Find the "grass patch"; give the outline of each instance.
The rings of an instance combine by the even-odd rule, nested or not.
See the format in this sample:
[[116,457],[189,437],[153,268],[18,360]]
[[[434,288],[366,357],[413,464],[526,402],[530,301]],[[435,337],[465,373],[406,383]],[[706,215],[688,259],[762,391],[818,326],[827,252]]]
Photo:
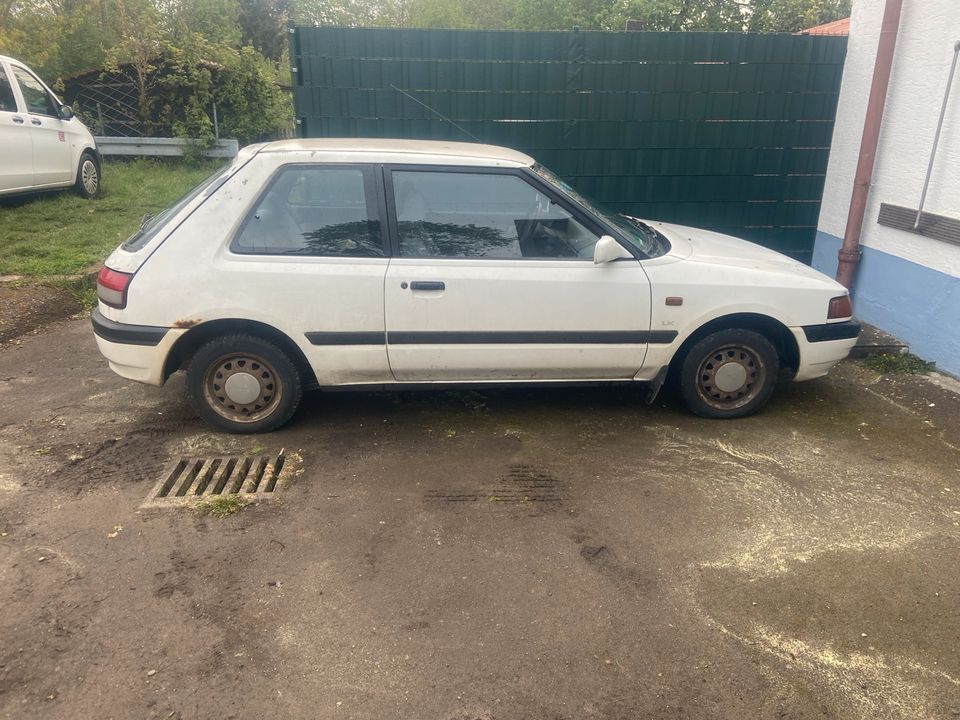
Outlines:
[[211,515],[220,518],[226,517],[242,510],[248,504],[245,500],[237,495],[223,495],[206,499],[197,504],[195,509],[199,515],[206,516]]
[[73,274],[100,262],[118,245],[136,230],[143,215],[164,209],[220,166],[223,161],[212,161],[194,164],[182,162],[138,159],[131,161],[107,161],[103,168],[103,195],[95,200],[84,200],[69,190],[0,200],[0,274],[18,274],[38,277]]
[[886,375],[919,374],[925,374],[931,372],[935,369],[935,363],[925,361],[909,352],[901,354],[879,354],[866,357],[862,362],[868,367],[879,373]]

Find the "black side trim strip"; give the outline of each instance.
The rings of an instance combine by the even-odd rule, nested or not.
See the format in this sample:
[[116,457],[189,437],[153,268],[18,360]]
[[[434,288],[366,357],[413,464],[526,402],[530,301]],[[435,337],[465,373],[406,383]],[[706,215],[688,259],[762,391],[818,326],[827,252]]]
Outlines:
[[354,345],[386,345],[386,332],[307,332],[306,337],[311,344],[321,346]]
[[821,342],[845,339],[857,338],[861,330],[861,326],[858,322],[852,321],[837,323],[831,323],[819,325],[803,326],[803,330],[807,340],[810,342]]
[[438,344],[442,345],[457,344],[668,344],[677,338],[677,331],[514,331],[498,332],[494,331],[466,332],[449,331],[441,332],[401,332],[386,333],[378,332],[308,332],[305,337],[314,345],[381,345],[386,342],[396,345]]
[[148,326],[119,323],[105,318],[97,307],[91,313],[91,321],[96,335],[110,342],[132,345],[155,346],[164,338],[168,331],[166,327]]

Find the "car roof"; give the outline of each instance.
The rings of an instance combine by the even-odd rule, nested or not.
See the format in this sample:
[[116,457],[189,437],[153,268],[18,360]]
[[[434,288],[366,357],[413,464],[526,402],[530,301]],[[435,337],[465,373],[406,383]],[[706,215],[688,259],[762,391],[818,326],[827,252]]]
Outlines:
[[258,152],[263,153],[304,153],[329,155],[331,161],[342,162],[346,161],[419,164],[447,164],[461,160],[473,165],[488,164],[502,166],[528,167],[534,164],[534,159],[520,152],[507,148],[484,144],[446,141],[369,138],[319,138],[282,140],[264,144]]

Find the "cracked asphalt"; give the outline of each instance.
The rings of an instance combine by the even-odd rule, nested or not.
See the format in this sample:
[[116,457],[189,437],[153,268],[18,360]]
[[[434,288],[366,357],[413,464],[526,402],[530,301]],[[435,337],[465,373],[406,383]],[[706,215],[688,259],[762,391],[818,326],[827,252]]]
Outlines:
[[[960,399],[949,379],[883,378],[850,361],[829,378],[782,387],[764,413],[738,422],[714,422],[691,417],[668,398],[646,407],[641,390],[616,389],[309,395],[291,426],[267,436],[239,437],[212,433],[191,414],[179,375],[163,389],[134,385],[114,376],[98,354],[86,319],[60,323],[0,348],[0,718],[407,718],[449,720],[630,718],[957,718],[960,714]],[[274,497],[221,520],[186,509],[140,509],[161,473],[176,457],[274,452],[284,448],[303,460]]]

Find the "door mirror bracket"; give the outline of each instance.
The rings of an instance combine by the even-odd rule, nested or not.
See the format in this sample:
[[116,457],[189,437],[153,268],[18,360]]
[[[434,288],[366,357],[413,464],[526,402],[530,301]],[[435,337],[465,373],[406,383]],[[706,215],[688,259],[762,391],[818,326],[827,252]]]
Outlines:
[[610,235],[603,235],[596,243],[594,251],[594,264],[604,264],[622,258],[632,258],[633,256],[624,248]]

